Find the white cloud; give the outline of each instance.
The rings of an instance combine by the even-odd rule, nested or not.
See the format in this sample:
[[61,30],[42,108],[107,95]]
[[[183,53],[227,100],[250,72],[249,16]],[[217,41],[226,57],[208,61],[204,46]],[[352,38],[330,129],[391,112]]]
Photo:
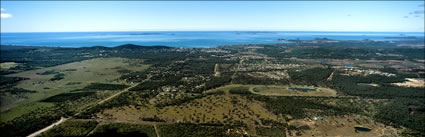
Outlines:
[[[12,15],[8,13],[0,13],[2,19],[3,18],[8,18],[12,17]],[[0,11],[5,11],[5,9],[4,8],[0,8]]]
[[1,13],[1,18],[8,18],[12,17],[12,15],[7,13]]

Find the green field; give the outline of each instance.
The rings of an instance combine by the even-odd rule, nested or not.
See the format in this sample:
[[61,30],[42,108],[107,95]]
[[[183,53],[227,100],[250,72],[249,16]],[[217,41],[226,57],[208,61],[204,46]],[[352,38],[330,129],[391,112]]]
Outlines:
[[30,112],[38,109],[50,107],[53,107],[54,105],[53,103],[41,102],[34,102],[36,103],[26,104],[22,105],[10,110],[3,112],[1,112],[0,122],[3,122],[11,120],[22,115],[22,114]]
[[1,69],[5,69],[5,70],[13,68],[20,65],[18,64],[20,63],[10,62],[2,62],[4,63],[0,63],[0,67]]
[[[131,71],[142,71],[149,67],[149,65],[142,64],[144,60],[117,58],[97,58],[94,59],[77,62],[51,67],[34,70],[26,71],[14,74],[5,75],[9,77],[18,77],[29,78],[29,79],[21,81],[15,87],[36,91],[35,93],[26,93],[24,98],[15,96],[8,95],[2,96],[2,102],[8,102],[6,103],[1,103],[2,121],[6,121],[22,115],[22,114],[30,112],[29,110],[34,110],[44,105],[37,105],[40,104],[47,104],[45,103],[35,103],[37,102],[50,97],[64,93],[75,91],[87,86],[93,88],[99,85],[91,85],[92,83],[115,84],[119,84],[121,85],[107,85],[105,90],[110,90],[112,88],[122,89],[124,87],[120,84],[126,84],[125,82],[118,79],[123,73],[118,72],[119,68],[125,68]],[[63,79],[51,80],[56,74],[64,74]]]

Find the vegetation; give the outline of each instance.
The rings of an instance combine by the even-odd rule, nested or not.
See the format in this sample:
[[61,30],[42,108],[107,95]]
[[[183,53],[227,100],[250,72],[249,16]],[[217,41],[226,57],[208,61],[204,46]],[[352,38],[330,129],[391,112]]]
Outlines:
[[93,137],[100,137],[111,136],[130,137],[136,137],[134,136],[143,137],[156,137],[156,135],[153,126],[143,125],[135,124],[117,123],[114,123],[110,124],[103,124],[96,128],[94,132],[88,136]]
[[293,71],[289,72],[289,74],[291,78],[291,82],[292,82],[298,85],[307,85],[320,86],[327,85],[327,79],[333,71],[332,69],[328,68],[317,68],[319,67],[305,70],[299,72]]
[[[310,41],[292,40],[293,43],[273,44],[240,45],[201,49],[186,49],[157,46],[148,47],[129,44],[113,47],[58,48],[36,47],[2,46],[0,62],[13,62],[19,64],[6,70],[1,70],[0,90],[2,102],[16,101],[18,107],[21,100],[27,105],[38,101],[48,103],[50,107],[36,107],[24,110],[29,111],[0,124],[0,130],[7,136],[25,136],[58,120],[62,117],[69,117],[85,119],[109,119],[115,112],[131,117],[137,113],[137,109],[148,108],[145,115],[136,115],[134,121],[167,122],[158,126],[159,136],[242,136],[246,130],[260,136],[283,136],[288,127],[286,121],[321,116],[344,116],[355,114],[370,117],[387,125],[408,127],[406,134],[423,135],[425,99],[425,87],[402,87],[392,84],[402,82],[409,78],[423,78],[425,74],[423,68],[424,48],[397,47],[404,42],[391,43],[379,41],[348,41],[328,42],[324,39],[317,39],[313,45]],[[97,123],[93,121],[70,120],[41,135],[43,136],[156,136],[154,126],[120,123],[102,123],[95,129]],[[314,87],[317,91],[332,90],[332,95],[317,94],[317,96],[276,96],[276,94],[262,94],[261,90],[251,93],[251,87],[275,87],[290,87],[295,90],[308,91],[307,87]],[[109,99],[116,91],[126,89],[130,83],[138,85]],[[372,83],[374,86],[359,86],[359,83]],[[343,66],[347,63],[356,63],[354,67]],[[279,88],[270,89],[269,93],[278,92]],[[168,115],[179,117],[169,121]],[[98,102],[108,97],[108,99],[100,104]],[[265,113],[257,114],[256,110],[260,110]],[[374,73],[359,72],[368,70]],[[125,82],[127,84],[108,84]],[[395,74],[388,77],[388,73]],[[62,67],[68,65],[74,67]],[[216,100],[222,98],[222,102]],[[246,105],[248,101],[253,103]],[[193,123],[183,123],[189,121]]]
[[425,120],[424,122],[425,116],[425,103],[421,100],[414,100],[407,98],[399,98],[392,100],[387,104],[383,104],[378,106],[378,113],[373,117],[376,119],[381,122],[392,125],[402,125],[413,129],[418,131],[425,132],[425,129],[422,127],[425,127]]
[[96,93],[94,92],[77,92],[73,93],[64,93],[53,96],[45,99],[40,102],[65,102],[65,101],[78,99],[82,97],[87,96],[94,94]]
[[[336,89],[346,94],[350,95],[375,98],[395,98],[399,97],[418,98],[425,98],[425,92],[424,88],[410,88],[402,87],[391,85],[393,83],[404,81],[404,77],[389,77],[374,75],[369,75],[365,77],[359,76],[349,76],[335,75],[332,81],[332,88]],[[358,83],[376,83],[381,86],[358,86],[357,82]]]
[[46,137],[61,137],[68,136],[68,137],[72,136],[76,137],[77,136],[85,136],[91,131],[95,128],[98,123],[95,121],[83,121],[69,120],[41,134],[41,136]]
[[57,73],[59,74],[55,74],[53,78],[50,79],[50,81],[54,81],[64,79],[65,74],[61,73]]
[[226,85],[227,84],[231,82],[231,77],[226,75],[227,76],[217,77],[211,77],[211,79],[205,83],[205,89],[211,89]]
[[[146,103],[148,98],[156,95],[156,93],[150,92],[143,93],[133,92],[125,92],[108,101],[102,104],[97,105],[87,110],[80,113],[75,117],[85,119],[94,117],[95,114],[104,110],[105,109],[123,106],[130,105],[140,106],[142,103]],[[136,97],[137,99],[137,100],[135,99]]]
[[83,90],[122,90],[130,86],[126,85],[118,84],[113,84],[97,83],[91,83],[91,84],[83,88]]
[[51,124],[57,121],[62,117],[71,117],[85,109],[85,108],[91,104],[96,103],[99,99],[103,99],[107,97],[105,92],[101,92],[99,93],[93,94],[73,99],[68,99],[67,96],[62,96],[66,99],[57,99],[61,102],[55,102],[54,101],[55,105],[47,107],[38,107],[33,109],[29,109],[29,112],[22,114],[19,116],[5,122],[0,123],[0,130],[4,136],[26,136]]
[[134,87],[128,90],[133,91],[148,90],[154,90],[159,88],[165,85],[165,83],[156,81],[145,81],[147,82],[143,82]]
[[41,75],[45,75],[58,74],[59,72],[53,70],[48,70],[50,71],[40,72],[42,73],[37,73],[35,74]]
[[13,77],[2,76],[4,75],[0,76],[0,83],[1,87],[0,85],[1,89],[3,89],[10,88],[14,86],[20,81],[24,80],[28,80],[29,78]]
[[54,111],[58,109],[54,108],[49,108],[47,109],[39,109],[23,115],[20,117],[14,119],[5,123],[1,123],[0,126],[0,131],[2,134],[2,136],[14,137],[17,136],[26,136],[38,130],[43,128],[60,119],[60,115],[64,115],[63,111]]
[[226,132],[227,128],[219,126],[202,126],[194,124],[177,124],[173,125],[162,125],[158,126],[160,133],[161,136],[172,137],[201,137],[199,136],[206,137],[216,137],[221,136],[219,137],[236,136],[238,135],[232,135],[226,134]]
[[142,121],[146,121],[157,122],[166,122],[166,121],[159,118],[155,115],[154,117],[145,118],[141,118]]
[[[250,98],[263,102],[265,102],[267,109],[276,114],[282,114],[289,115],[295,118],[303,118],[315,116],[320,115],[324,116],[327,115],[331,116],[342,115],[353,113],[358,114],[363,112],[362,108],[363,108],[362,104],[353,103],[346,99],[347,98],[340,99],[328,97],[278,97],[256,96],[250,96]],[[330,101],[333,102],[338,102],[339,105],[336,106],[325,103]]]
[[237,84],[246,84],[263,85],[285,85],[289,84],[289,80],[288,79],[284,79],[278,80],[267,78],[263,78],[255,77],[244,74],[237,73],[235,78],[233,80],[232,78],[232,83]]
[[18,94],[29,93],[34,93],[37,91],[28,90],[21,88],[11,88],[9,89],[1,90],[0,93],[5,94],[3,93],[8,93],[16,95]]
[[236,87],[238,88],[233,88],[229,90],[229,93],[234,94],[244,95],[248,95],[251,94],[251,93],[247,87]]
[[263,136],[276,137],[285,137],[286,135],[285,128],[273,128],[261,127],[257,127],[256,129],[257,135]]

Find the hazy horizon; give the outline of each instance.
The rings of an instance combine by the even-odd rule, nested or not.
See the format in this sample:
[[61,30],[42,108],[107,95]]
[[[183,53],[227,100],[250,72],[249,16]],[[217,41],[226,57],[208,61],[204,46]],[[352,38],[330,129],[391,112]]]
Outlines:
[[48,31],[28,32],[0,32],[1,33],[72,33],[99,32],[332,32],[338,33],[336,32],[344,32],[363,33],[422,33],[424,32],[416,31],[315,31],[301,30],[299,31],[295,30],[291,31],[281,30],[106,30],[104,31]]
[[348,32],[424,32],[424,1],[313,1],[303,1],[299,2],[293,1],[267,1],[263,2],[255,1],[244,2],[240,1],[186,1],[182,2],[174,1],[167,2],[137,1],[116,2],[112,1],[91,2],[83,1],[33,1],[27,2],[17,1],[1,1],[1,32],[99,32],[122,31],[325,31]]

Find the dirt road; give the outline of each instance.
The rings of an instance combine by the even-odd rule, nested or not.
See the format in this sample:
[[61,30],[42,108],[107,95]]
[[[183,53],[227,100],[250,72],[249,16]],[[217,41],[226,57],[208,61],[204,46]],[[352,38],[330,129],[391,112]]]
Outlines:
[[138,85],[136,84],[134,84],[129,87],[111,96],[105,99],[100,101],[98,104],[102,104],[107,101],[123,93],[136,86]]
[[[60,124],[64,122],[69,119],[71,118],[63,118],[63,116],[60,120],[46,127],[31,134],[26,137],[35,137],[48,130],[54,127],[55,126]],[[138,84],[135,84],[111,96],[100,101],[99,102],[98,104],[102,104],[107,101],[123,93],[124,92],[128,91],[129,89],[134,87]],[[97,106],[95,105],[91,107]],[[77,115],[80,113],[75,114]]]
[[35,137],[48,130],[54,127],[55,126],[56,126],[64,122],[70,118],[66,118],[60,117],[62,118],[58,121],[44,128],[29,135],[26,137]]

